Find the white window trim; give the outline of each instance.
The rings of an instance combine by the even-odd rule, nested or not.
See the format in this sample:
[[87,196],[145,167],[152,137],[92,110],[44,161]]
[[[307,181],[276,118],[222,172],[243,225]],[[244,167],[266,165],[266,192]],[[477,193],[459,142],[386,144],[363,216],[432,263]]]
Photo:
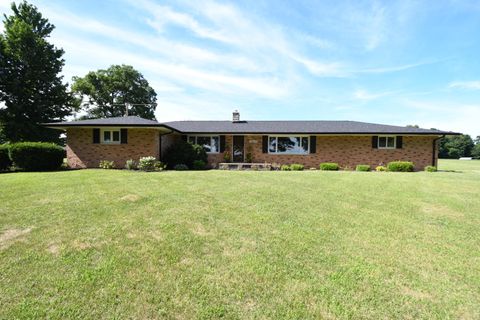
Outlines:
[[[377,137],[377,148],[380,149],[387,149],[391,150],[392,149],[396,149],[396,146],[397,136],[391,135],[382,135]],[[380,146],[380,138],[393,138],[394,142],[394,143],[393,147],[387,147],[389,146],[381,147]]]
[[[103,144],[108,145],[112,145],[121,144],[121,130],[118,128],[106,128],[100,130],[100,143]],[[111,139],[113,139],[113,132],[115,131],[119,133],[119,141],[107,141],[109,142],[104,141],[104,132],[107,132],[105,131],[110,131]]]
[[[311,141],[310,140],[310,136],[306,135],[286,134],[280,134],[278,135],[269,135],[268,138],[268,154],[277,155],[297,155],[302,156],[309,155],[310,153],[310,145]],[[270,138],[277,138],[279,137],[292,137],[307,138],[308,144],[308,150],[304,153],[283,152],[278,153],[278,142],[275,147],[275,152],[271,152],[270,149]]]
[[195,144],[197,144],[197,137],[210,137],[210,146],[214,145],[213,144],[213,138],[216,137],[218,138],[218,149],[216,152],[212,152],[206,151],[207,154],[219,154],[220,152],[220,135],[203,134],[199,134],[197,135],[188,135],[187,138],[188,143],[190,141],[190,137],[195,137]]

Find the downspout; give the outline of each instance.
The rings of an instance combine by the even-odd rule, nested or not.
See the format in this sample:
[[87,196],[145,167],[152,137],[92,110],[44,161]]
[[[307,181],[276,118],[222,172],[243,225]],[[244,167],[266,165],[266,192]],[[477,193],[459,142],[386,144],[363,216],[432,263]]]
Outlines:
[[435,138],[432,142],[432,166],[435,166],[436,168],[436,163],[435,159],[436,149],[437,141],[445,137],[445,135],[440,136],[442,137]]

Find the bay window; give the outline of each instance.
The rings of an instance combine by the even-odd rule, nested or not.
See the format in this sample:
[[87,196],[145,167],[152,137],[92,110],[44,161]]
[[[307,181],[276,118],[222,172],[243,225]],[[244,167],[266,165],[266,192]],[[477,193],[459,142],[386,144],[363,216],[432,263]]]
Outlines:
[[287,154],[309,154],[309,136],[269,136],[268,145],[268,153]]
[[188,141],[193,144],[197,144],[202,146],[208,154],[209,153],[218,153],[220,148],[220,137],[218,136],[211,136],[199,135],[197,136],[188,136]]

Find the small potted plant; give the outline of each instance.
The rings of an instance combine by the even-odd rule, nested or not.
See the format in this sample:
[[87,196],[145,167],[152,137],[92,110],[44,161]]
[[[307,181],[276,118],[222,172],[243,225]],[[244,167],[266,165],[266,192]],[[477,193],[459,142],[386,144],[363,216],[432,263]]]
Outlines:
[[223,157],[224,161],[228,163],[231,162],[231,153],[229,151],[225,151],[223,155]]

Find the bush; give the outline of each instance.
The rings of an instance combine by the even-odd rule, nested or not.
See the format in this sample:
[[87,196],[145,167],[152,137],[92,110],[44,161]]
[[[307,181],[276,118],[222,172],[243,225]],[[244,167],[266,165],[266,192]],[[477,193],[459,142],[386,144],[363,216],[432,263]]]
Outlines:
[[336,163],[321,163],[320,166],[320,170],[331,171],[338,171],[339,169],[339,165]]
[[384,166],[378,166],[374,169],[378,172],[382,172],[386,171],[386,167]]
[[99,164],[99,168],[106,169],[114,169],[116,166],[114,162],[115,161],[101,160]]
[[14,165],[17,167],[27,171],[44,171],[55,170],[60,168],[66,155],[65,151],[62,147],[52,143],[36,142],[21,142],[8,145],[10,158]]
[[294,171],[303,171],[304,169],[304,165],[300,164],[291,164],[290,167],[291,170]]
[[166,151],[164,156],[162,160],[167,164],[168,168],[174,168],[176,165],[181,164],[185,165],[189,168],[193,168],[193,162],[196,160],[201,160],[207,163],[207,154],[205,150],[202,146],[198,145],[193,145],[185,141],[181,140],[174,144],[169,147]]
[[356,166],[356,171],[361,171],[365,172],[370,171],[370,166],[368,165],[360,165],[362,164]]
[[393,172],[410,172],[414,171],[414,165],[412,162],[404,161],[392,161],[394,162],[389,162],[387,166],[387,170]]
[[435,172],[437,171],[437,167],[433,166],[427,166],[423,169],[427,172]]
[[135,161],[132,159],[130,159],[126,161],[125,165],[125,169],[129,170],[133,170],[137,169],[137,165]]
[[204,170],[206,167],[206,163],[202,160],[195,160],[193,163],[193,169],[196,170]]
[[280,170],[283,171],[291,171],[291,167],[288,165],[281,165]]
[[164,170],[166,166],[161,162],[156,159],[156,158],[152,156],[147,156],[149,157],[143,157],[139,159],[138,168],[139,170],[146,171],[160,171]]
[[183,164],[179,164],[175,165],[173,169],[179,171],[184,171],[189,169],[187,165]]
[[9,155],[8,145],[0,145],[0,171],[8,170],[12,164]]

